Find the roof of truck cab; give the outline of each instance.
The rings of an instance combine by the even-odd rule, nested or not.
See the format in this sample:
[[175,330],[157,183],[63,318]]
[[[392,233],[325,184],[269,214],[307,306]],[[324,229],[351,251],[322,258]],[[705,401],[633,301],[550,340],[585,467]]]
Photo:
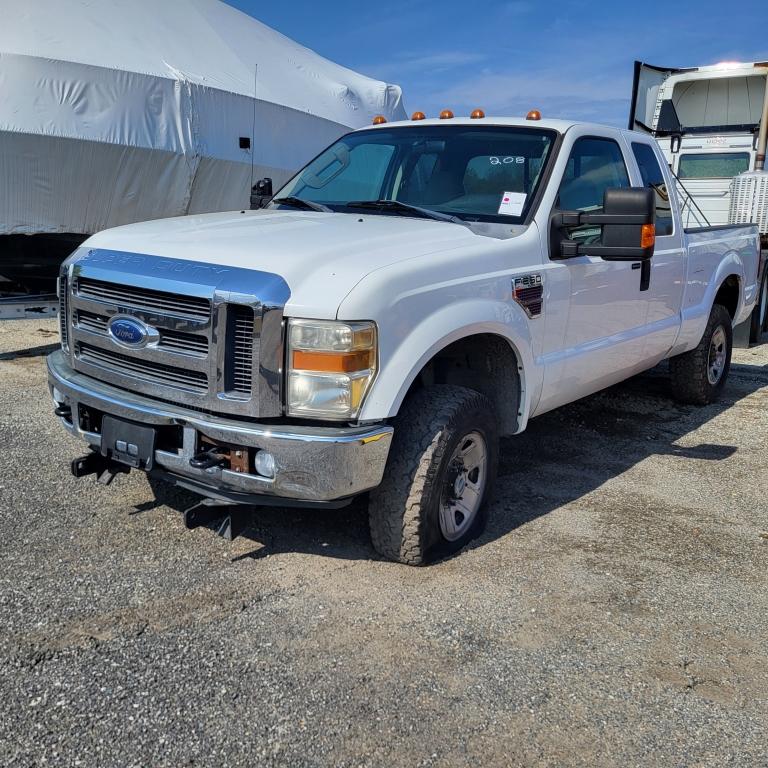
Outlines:
[[356,130],[384,129],[404,127],[417,127],[438,126],[445,127],[453,125],[470,126],[475,127],[485,125],[550,129],[562,133],[575,126],[589,126],[603,130],[607,128],[621,132],[626,132],[618,127],[580,121],[559,119],[550,119],[530,120],[519,117],[495,117],[490,116],[480,119],[474,119],[467,117],[455,117],[451,119],[441,119],[435,118],[416,121],[410,120],[390,122],[364,127]]

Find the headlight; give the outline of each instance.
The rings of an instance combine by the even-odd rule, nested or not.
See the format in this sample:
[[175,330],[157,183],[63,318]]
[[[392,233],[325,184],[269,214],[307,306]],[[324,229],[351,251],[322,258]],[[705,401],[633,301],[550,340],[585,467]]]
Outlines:
[[352,419],[357,416],[375,376],[377,365],[377,336],[375,323],[369,322],[351,322],[317,321],[290,319],[288,329],[288,358],[287,409],[290,416],[342,420]]

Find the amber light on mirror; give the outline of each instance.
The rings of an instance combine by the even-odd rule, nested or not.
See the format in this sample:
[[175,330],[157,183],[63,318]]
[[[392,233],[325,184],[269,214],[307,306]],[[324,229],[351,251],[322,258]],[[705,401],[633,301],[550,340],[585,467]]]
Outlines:
[[643,224],[641,230],[641,248],[649,248],[654,246],[656,237],[655,228],[655,224]]

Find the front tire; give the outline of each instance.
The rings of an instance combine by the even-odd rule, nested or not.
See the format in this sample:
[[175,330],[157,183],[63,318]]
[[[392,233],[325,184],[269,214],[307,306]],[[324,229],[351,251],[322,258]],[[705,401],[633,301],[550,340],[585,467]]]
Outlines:
[[712,403],[718,399],[725,385],[730,368],[733,340],[731,319],[727,310],[721,305],[715,304],[712,310],[703,336],[698,346],[693,350],[670,359],[673,393],[676,399],[684,403],[703,406]]
[[394,423],[395,429],[388,465],[382,484],[370,494],[369,519],[372,543],[377,552],[390,560],[411,565],[421,565],[457,551],[482,532],[486,517],[486,509],[498,465],[498,435],[493,406],[484,395],[461,386],[439,385],[420,390],[409,397]]

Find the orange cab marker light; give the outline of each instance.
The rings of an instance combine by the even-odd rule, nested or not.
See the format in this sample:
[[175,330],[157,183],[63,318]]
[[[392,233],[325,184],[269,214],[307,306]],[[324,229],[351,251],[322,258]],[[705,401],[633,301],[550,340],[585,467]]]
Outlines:
[[451,110],[447,109],[444,109],[440,114],[440,119],[452,119],[454,118],[454,114]]
[[293,369],[316,372],[341,373],[347,373],[365,370],[371,366],[371,354],[370,350],[342,353],[330,353],[293,350]]
[[656,237],[655,228],[655,224],[644,224],[641,228],[641,239],[640,248],[649,248],[654,246]]
[[537,120],[535,121],[541,120],[541,112],[537,109],[533,109],[528,112],[526,116],[526,120]]
[[481,119],[485,118],[485,112],[481,109],[477,109],[473,110],[470,116],[471,119]]
[[420,111],[417,111],[412,114],[411,120],[414,121],[418,121],[425,120],[426,118],[426,114]]
[[382,115],[378,115],[374,117],[373,121],[373,125],[379,125],[387,123],[387,118]]

